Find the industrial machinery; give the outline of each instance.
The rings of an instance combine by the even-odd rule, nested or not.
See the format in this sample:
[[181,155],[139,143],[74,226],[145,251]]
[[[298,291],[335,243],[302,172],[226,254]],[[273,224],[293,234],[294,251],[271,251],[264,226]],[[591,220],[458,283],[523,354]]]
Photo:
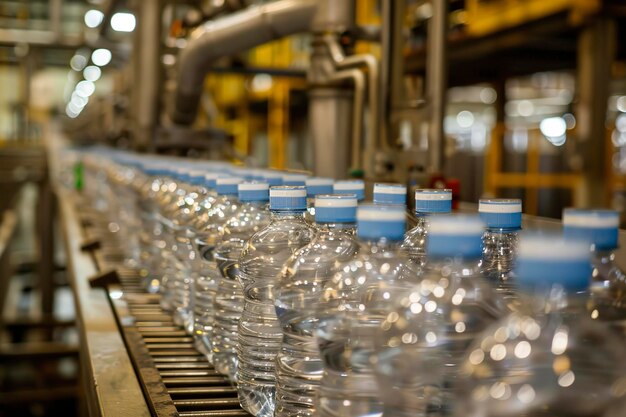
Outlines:
[[[433,1],[433,17],[428,20],[428,69],[418,83],[404,76],[403,46],[405,37],[404,30],[405,1],[384,1],[380,3],[381,23],[377,26],[357,24],[357,14],[374,7],[374,3],[351,0],[330,1],[282,0],[268,3],[247,5],[243,2],[223,2],[225,6],[210,13],[207,19],[191,22],[184,32],[188,36],[174,40],[164,31],[162,22],[173,14],[174,6],[156,2],[138,2],[136,12],[138,22],[131,59],[132,74],[120,91],[130,91],[132,105],[126,112],[117,116],[125,118],[132,146],[137,149],[183,148],[199,142],[205,147],[221,147],[219,130],[194,127],[194,122],[205,117],[207,94],[203,87],[208,73],[224,70],[223,60],[264,44],[299,33],[309,33],[301,42],[308,53],[305,73],[308,129],[302,146],[313,150],[314,164],[302,167],[318,175],[339,178],[365,175],[367,179],[394,178],[405,181],[409,163],[427,167],[428,172],[440,173],[443,161],[443,113],[445,104],[446,78],[445,42],[447,30],[447,1]],[[407,112],[413,112],[411,119],[428,121],[428,155],[410,143],[402,145],[399,138],[400,122]],[[357,52],[355,45],[364,41],[376,45],[367,52]],[[260,73],[276,71],[280,77],[280,68],[252,68],[247,71]],[[284,153],[284,143],[270,148],[272,153]],[[281,161],[276,168],[285,168],[284,156]],[[270,111],[268,123],[274,123]]]

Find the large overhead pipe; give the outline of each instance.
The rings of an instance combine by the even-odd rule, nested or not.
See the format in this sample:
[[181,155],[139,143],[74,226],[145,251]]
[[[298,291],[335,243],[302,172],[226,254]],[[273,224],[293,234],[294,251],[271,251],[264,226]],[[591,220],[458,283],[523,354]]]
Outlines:
[[216,20],[205,23],[192,32],[188,43],[181,53],[178,69],[174,106],[171,113],[171,120],[178,124],[191,124],[195,120],[200,101],[204,79],[216,59],[243,51],[282,37],[309,30],[316,11],[316,0],[281,0],[271,3],[251,7]]
[[445,145],[445,139],[443,127],[446,99],[448,70],[446,48],[448,16],[448,0],[432,0],[433,13],[428,23],[427,34],[427,55],[426,80],[427,84],[426,93],[430,114],[430,120],[428,140],[429,160],[429,172],[434,173],[443,172],[445,159],[444,149]]

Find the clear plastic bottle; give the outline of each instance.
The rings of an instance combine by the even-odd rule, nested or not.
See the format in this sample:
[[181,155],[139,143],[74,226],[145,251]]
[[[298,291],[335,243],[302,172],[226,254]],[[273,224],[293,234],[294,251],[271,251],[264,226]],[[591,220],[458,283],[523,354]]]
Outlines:
[[238,275],[243,288],[245,300],[244,309],[239,323],[238,356],[239,361],[237,375],[239,400],[243,408],[254,416],[261,417],[273,416],[275,405],[275,359],[279,349],[282,335],[274,307],[274,295],[277,276],[287,259],[299,249],[309,243],[313,237],[314,231],[304,218],[306,207],[306,189],[302,186],[279,186],[270,188],[270,208],[272,215],[271,223],[265,228],[253,235],[245,245],[239,263],[240,271]]
[[194,242],[198,256],[202,263],[192,292],[194,313],[194,339],[196,348],[202,353],[206,355],[209,362],[213,364],[213,350],[211,341],[214,316],[214,304],[215,296],[221,276],[214,258],[214,249],[216,245],[222,238],[224,223],[235,214],[239,207],[237,186],[244,180],[238,177],[226,177],[216,179],[216,190],[218,194],[218,199],[211,209],[209,215],[205,218],[205,222],[196,233]]
[[339,266],[349,261],[357,254],[359,246],[355,236],[357,200],[355,195],[318,195],[315,199],[315,214],[317,234],[311,242],[295,253],[285,265],[277,285],[275,301],[276,313],[282,327],[283,337],[280,350],[276,360],[276,382],[277,388],[275,417],[302,416],[311,416],[315,414],[314,404],[323,369],[315,335],[317,327],[317,316],[315,308],[323,287],[334,276]]
[[373,190],[373,200],[374,204],[400,205],[405,206],[406,204],[406,186],[400,184],[386,183],[375,183]]
[[590,318],[586,309],[590,279],[589,246],[573,239],[545,236],[522,236],[519,243],[516,277],[524,302],[519,309],[492,325],[481,334],[467,351],[464,358],[459,383],[463,388],[459,397],[457,415],[465,417],[580,417],[623,416],[626,374],[626,358],[622,340],[606,324]]
[[522,212],[522,204],[520,199],[480,199],[479,204],[479,211],[481,219],[485,222],[487,228],[483,237],[483,252],[480,266],[484,276],[493,284],[495,289],[505,300],[512,309],[516,308],[517,293],[514,275],[515,252],[517,247],[518,235],[521,228]]
[[162,225],[161,234],[162,238],[154,242],[160,248],[161,260],[159,268],[162,273],[160,290],[162,294],[160,302],[161,307],[166,311],[174,311],[174,305],[175,284],[179,271],[180,263],[176,255],[177,249],[176,233],[181,227],[175,222],[174,215],[178,198],[186,193],[186,190],[180,186],[178,167],[170,166],[162,182],[160,191],[156,195],[156,202],[158,209],[158,220]]
[[142,172],[147,179],[140,187],[138,191],[139,196],[137,202],[139,215],[141,223],[141,230],[139,235],[139,239],[141,251],[140,258],[141,270],[144,277],[143,284],[147,291],[151,293],[155,293],[160,291],[162,281],[162,277],[159,269],[160,249],[156,243],[163,240],[161,236],[163,227],[158,218],[158,207],[156,203],[156,194],[160,191],[162,180],[164,173],[147,162],[143,166]]
[[354,194],[359,202],[362,202],[365,198],[365,185],[363,180],[356,179],[354,180],[346,180],[336,181],[333,186],[333,192],[336,194]]
[[404,235],[406,219],[404,206],[398,205],[393,206],[367,204],[359,206],[357,213],[357,232],[361,247],[357,256],[349,262],[338,265],[338,271],[324,287],[317,308],[318,325],[317,341],[324,368],[318,392],[316,414],[321,417],[353,416],[358,417],[378,415],[383,411],[373,367],[376,331],[386,317],[394,299],[411,287],[419,277],[400,247]]
[[175,232],[176,244],[176,255],[179,262],[174,283],[174,295],[173,299],[174,315],[174,323],[184,327],[188,334],[192,334],[194,329],[193,310],[191,291],[196,277],[201,267],[201,262],[195,250],[193,242],[195,231],[193,227],[193,219],[197,216],[198,204],[208,192],[205,186],[204,172],[195,170],[184,170],[180,180],[184,183],[183,187],[187,192],[179,197],[175,203],[177,209],[173,212],[174,220],[178,227]]
[[407,232],[402,246],[411,260],[421,267],[426,263],[426,252],[429,218],[433,214],[446,214],[451,212],[452,192],[448,189],[417,189],[415,192],[415,215],[417,219],[416,225],[412,229]]
[[588,241],[591,245],[592,280],[591,284],[592,304],[591,314],[593,318],[608,321],[620,321],[626,319],[626,274],[615,262],[615,251],[618,247],[619,212],[611,210],[590,210],[569,208],[564,210],[563,215],[564,236],[573,239],[579,238]]
[[305,215],[306,220],[311,224],[315,224],[315,196],[322,194],[333,194],[333,180],[329,178],[316,177],[306,178],[305,182],[307,193],[307,211]]
[[427,250],[428,262],[419,282],[400,297],[380,327],[377,346],[376,373],[383,400],[385,416],[451,416],[458,389],[457,381],[464,352],[477,335],[505,314],[506,308],[488,282],[482,278],[477,265],[481,255],[481,239],[485,226],[478,216],[452,215],[440,215],[431,217]]
[[270,221],[270,213],[267,206],[269,198],[269,187],[267,183],[257,182],[244,182],[238,185],[239,199],[241,204],[239,209],[224,225],[222,239],[214,251],[216,263],[221,274],[213,306],[215,312],[212,331],[212,344],[215,369],[220,373],[229,377],[232,381],[236,381],[237,359],[238,325],[244,305],[243,291],[238,278],[239,270],[239,258],[244,245],[251,236],[268,225]]

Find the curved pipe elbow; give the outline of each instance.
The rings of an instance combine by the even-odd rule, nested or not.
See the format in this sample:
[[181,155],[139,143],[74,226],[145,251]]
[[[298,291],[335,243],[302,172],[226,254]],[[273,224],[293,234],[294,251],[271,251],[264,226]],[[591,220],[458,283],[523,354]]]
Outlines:
[[192,32],[188,45],[181,53],[178,66],[177,85],[171,119],[178,124],[191,124],[195,120],[202,93],[204,79],[216,59],[235,54],[282,37],[305,31],[309,29],[317,8],[315,0],[281,0],[272,3],[251,7],[216,20],[205,23]]

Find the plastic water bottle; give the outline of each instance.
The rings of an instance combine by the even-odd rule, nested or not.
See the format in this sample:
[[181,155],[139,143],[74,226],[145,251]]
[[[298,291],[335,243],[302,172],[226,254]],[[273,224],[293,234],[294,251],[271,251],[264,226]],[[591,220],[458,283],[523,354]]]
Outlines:
[[317,416],[377,416],[383,411],[373,367],[377,330],[386,317],[394,299],[411,287],[419,276],[400,247],[404,235],[406,219],[404,206],[393,206],[368,204],[359,206],[357,213],[357,232],[361,247],[359,253],[352,261],[338,265],[338,271],[324,287],[317,308],[318,320],[317,341],[324,368],[323,375],[318,392],[316,410]]
[[399,205],[406,206],[406,186],[400,184],[384,183],[375,183],[373,191],[373,202],[376,204]]
[[315,219],[318,232],[311,242],[295,253],[285,265],[277,286],[275,303],[276,313],[281,325],[283,334],[281,348],[276,361],[276,382],[277,388],[275,417],[300,416],[313,416],[316,393],[322,376],[323,367],[315,336],[318,321],[315,307],[323,287],[335,274],[339,265],[346,263],[356,255],[359,247],[356,238],[356,219],[357,201],[355,195],[334,195],[317,195],[315,199]]
[[275,405],[275,361],[280,345],[282,335],[274,307],[275,288],[277,276],[284,264],[296,251],[310,242],[314,235],[314,230],[305,220],[304,215],[306,208],[306,190],[304,186],[279,186],[270,188],[270,208],[272,215],[271,223],[265,228],[253,235],[245,245],[239,262],[240,270],[238,276],[243,287],[245,302],[239,325],[238,356],[239,362],[237,374],[239,400],[243,408],[254,416],[261,417],[273,416]]
[[590,318],[586,310],[590,280],[589,246],[576,240],[542,236],[523,236],[519,241],[516,275],[519,288],[526,301],[519,309],[486,329],[468,349],[462,364],[463,370],[458,382],[463,388],[459,401],[459,416],[502,417],[509,416],[542,417],[546,416],[591,417],[624,415],[624,395],[626,391],[626,360],[623,342],[606,324]]
[[346,180],[336,181],[333,186],[333,192],[336,194],[354,194],[359,202],[363,201],[365,198],[365,185],[363,180]]
[[464,353],[475,337],[505,314],[506,309],[487,280],[483,279],[478,268],[484,224],[478,216],[452,215],[441,215],[431,217],[427,249],[428,262],[419,282],[397,299],[394,307],[380,327],[377,348],[376,370],[386,416],[451,416],[458,388],[457,381]]
[[315,196],[323,194],[333,194],[333,180],[329,178],[313,177],[305,179],[305,183],[307,192],[307,211],[305,215],[306,220],[313,224],[315,223]]
[[147,179],[139,191],[138,205],[138,209],[141,222],[141,231],[139,237],[141,252],[140,256],[142,268],[146,277],[144,280],[144,286],[148,292],[153,293],[159,292],[162,284],[162,272],[159,267],[162,245],[160,248],[160,243],[164,244],[162,235],[163,231],[163,226],[159,219],[157,200],[156,194],[160,191],[165,173],[161,170],[154,168],[148,164],[144,164],[143,172]]
[[479,211],[481,219],[485,222],[487,228],[483,237],[483,252],[480,265],[484,276],[491,282],[498,293],[504,298],[511,308],[516,308],[517,302],[515,279],[513,273],[518,236],[521,227],[522,211],[522,204],[520,199],[480,199],[479,204]]
[[175,232],[176,244],[176,255],[179,262],[178,270],[174,282],[174,295],[173,299],[174,315],[174,323],[183,326],[188,334],[192,335],[194,327],[193,310],[191,292],[192,287],[201,267],[201,262],[195,248],[193,240],[196,232],[192,225],[199,209],[198,202],[202,200],[208,192],[205,186],[204,171],[189,170],[183,174],[182,181],[186,184],[182,187],[188,191],[177,198],[176,204],[177,210],[173,213],[174,221],[178,226]]
[[267,226],[270,221],[270,213],[267,206],[269,198],[269,187],[267,183],[255,182],[243,182],[238,185],[238,194],[241,205],[238,211],[224,224],[222,240],[217,246],[214,252],[214,256],[221,275],[213,305],[214,317],[212,332],[212,346],[214,358],[214,367],[220,373],[228,376],[232,381],[236,381],[238,326],[244,304],[243,291],[238,279],[239,269],[239,258],[244,245],[252,235]]
[[218,178],[216,182],[216,190],[218,194],[218,198],[205,220],[203,227],[196,232],[195,241],[196,249],[202,264],[201,270],[196,278],[193,292],[194,324],[194,339],[196,348],[202,353],[206,355],[209,362],[213,363],[212,333],[214,316],[214,304],[215,296],[221,277],[216,265],[213,250],[222,237],[224,223],[235,214],[239,207],[237,196],[238,192],[238,184],[242,182],[242,178],[236,177]]
[[593,318],[612,321],[626,319],[626,274],[615,262],[615,251],[618,245],[619,212],[611,210],[588,210],[568,208],[564,210],[563,217],[564,235],[570,239],[583,239],[590,243],[592,252],[591,258],[592,270],[591,290],[592,294],[592,308],[591,313]]
[[160,192],[156,194],[158,210],[158,220],[162,226],[162,240],[157,240],[156,244],[161,251],[161,261],[159,270],[163,271],[161,290],[162,294],[160,302],[161,307],[167,311],[174,311],[175,284],[180,271],[180,265],[177,255],[177,247],[176,234],[180,227],[175,220],[176,203],[179,197],[184,195],[186,191],[181,185],[179,178],[180,174],[177,167],[171,165],[167,170],[161,186]]
[[406,234],[402,247],[407,253],[410,259],[420,266],[424,265],[426,261],[426,244],[429,226],[429,219],[432,214],[442,214],[451,213],[452,193],[450,189],[417,189],[415,192],[415,213],[417,221],[415,226],[409,231]]
[[201,230],[204,229],[208,221],[208,217],[212,214],[214,208],[221,200],[216,191],[217,185],[217,179],[228,177],[228,175],[213,172],[205,173],[204,182],[207,192],[203,197],[196,202],[195,210],[196,214],[192,220],[190,228],[194,230],[196,234]]

